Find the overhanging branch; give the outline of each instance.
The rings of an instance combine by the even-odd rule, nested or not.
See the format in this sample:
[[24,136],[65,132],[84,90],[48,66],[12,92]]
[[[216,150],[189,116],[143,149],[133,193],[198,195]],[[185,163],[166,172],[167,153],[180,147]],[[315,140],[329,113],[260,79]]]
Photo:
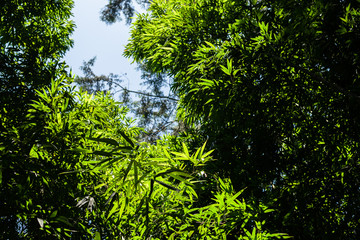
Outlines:
[[122,89],[124,91],[141,95],[146,96],[158,98],[168,99],[169,100],[176,101],[176,102],[180,100],[169,96],[155,95],[147,93],[146,93],[139,91],[130,90],[125,88],[119,84],[117,83],[114,84],[116,85]]

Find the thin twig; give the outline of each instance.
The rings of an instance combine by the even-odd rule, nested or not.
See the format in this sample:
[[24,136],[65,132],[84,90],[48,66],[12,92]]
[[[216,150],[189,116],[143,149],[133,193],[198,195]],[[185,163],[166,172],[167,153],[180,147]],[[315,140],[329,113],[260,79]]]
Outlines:
[[[174,101],[179,101],[179,99],[173,98],[169,96],[154,95],[152,94],[142,92],[138,91],[130,90],[125,88],[119,84],[117,83],[114,84],[116,85],[122,89],[123,90],[128,92],[137,94],[151,97],[160,98],[168,99]],[[117,90],[116,94],[118,92]]]

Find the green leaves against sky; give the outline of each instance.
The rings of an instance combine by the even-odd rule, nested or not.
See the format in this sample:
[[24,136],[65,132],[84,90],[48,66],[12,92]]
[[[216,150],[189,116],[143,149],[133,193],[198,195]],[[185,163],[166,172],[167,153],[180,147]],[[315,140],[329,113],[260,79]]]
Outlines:
[[[160,90],[162,85],[169,82],[177,110],[176,117],[183,127],[157,140],[142,141],[144,133],[128,115],[129,109],[113,99],[111,94],[89,88],[94,94],[72,87],[73,80],[61,58],[72,45],[70,38],[74,25],[69,19],[73,2],[64,0],[28,1],[4,0],[0,6],[0,234],[7,239],[279,239],[291,236],[295,239],[358,239],[360,206],[359,169],[360,102],[359,74],[360,62],[359,1],[255,1],[207,0],[191,1],[155,0],[150,3],[146,13],[138,16],[132,25],[131,37],[123,55],[133,58],[148,75],[155,96],[164,97]],[[132,15],[130,1],[111,1],[103,14],[106,21],[114,22],[122,10],[127,17]],[[155,116],[160,118],[168,114],[165,110]]]

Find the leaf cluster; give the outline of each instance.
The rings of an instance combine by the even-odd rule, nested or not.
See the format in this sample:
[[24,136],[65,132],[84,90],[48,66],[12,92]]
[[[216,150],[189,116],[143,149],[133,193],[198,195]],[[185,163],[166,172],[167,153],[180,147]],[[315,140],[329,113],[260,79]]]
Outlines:
[[358,25],[359,1],[253,1],[206,0],[196,1],[165,1],[157,0],[152,2],[148,12],[139,16],[132,27],[132,36],[124,54],[145,65],[154,72],[167,74],[173,78],[172,90],[179,96],[178,116],[197,127],[199,135],[208,140],[208,146],[215,150],[214,155],[218,160],[209,164],[207,170],[225,177],[230,177],[237,190],[246,189],[245,196],[277,209],[270,218],[268,226],[275,231],[286,232],[300,239],[357,239],[359,225],[358,216],[359,182],[352,180],[358,178],[359,116],[359,30]]
[[175,119],[176,112],[176,108],[178,100],[170,90],[169,85],[170,79],[164,74],[153,73],[147,70],[145,66],[139,65],[139,69],[142,73],[141,78],[144,81],[140,84],[145,86],[147,90],[141,91],[134,91],[124,86],[124,81],[126,74],[120,76],[115,74],[103,75],[97,75],[92,71],[96,58],[96,56],[88,61],[83,63],[82,70],[85,76],[75,76],[75,83],[84,90],[93,93],[101,92],[105,93],[109,92],[114,96],[119,96],[119,100],[129,108],[131,112],[138,120],[137,125],[145,130],[142,132],[141,137],[144,141],[154,143],[165,133],[175,134],[184,130],[184,123]]
[[[224,238],[264,239],[283,236],[283,234],[271,234],[262,228],[263,222],[258,220],[257,211],[240,199],[241,192],[235,192],[229,179],[205,172],[205,166],[213,160],[212,151],[205,150],[205,144],[201,143],[199,148],[189,148],[185,143],[194,141],[194,137],[186,134],[182,137],[169,136],[154,144],[139,142],[140,128],[134,126],[134,121],[126,116],[129,110],[123,105],[114,101],[110,94],[102,92],[104,86],[100,84],[94,94],[72,87],[73,81],[60,59],[72,43],[69,38],[74,26],[69,20],[72,1],[50,1],[5,1],[2,5],[0,19],[1,63],[0,114],[0,235],[6,239],[194,239],[217,238],[220,234]],[[96,76],[90,69],[95,60],[91,60],[83,67],[89,80]],[[261,204],[251,204],[260,208],[268,212]]]

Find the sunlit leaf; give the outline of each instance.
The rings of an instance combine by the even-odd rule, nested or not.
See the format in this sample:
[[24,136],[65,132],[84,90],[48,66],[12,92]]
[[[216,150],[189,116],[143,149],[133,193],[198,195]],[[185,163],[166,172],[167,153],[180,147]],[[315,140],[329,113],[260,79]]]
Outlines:
[[87,139],[92,140],[94,141],[106,143],[111,145],[116,146],[117,146],[118,148],[119,144],[116,140],[108,138],[89,138]]

